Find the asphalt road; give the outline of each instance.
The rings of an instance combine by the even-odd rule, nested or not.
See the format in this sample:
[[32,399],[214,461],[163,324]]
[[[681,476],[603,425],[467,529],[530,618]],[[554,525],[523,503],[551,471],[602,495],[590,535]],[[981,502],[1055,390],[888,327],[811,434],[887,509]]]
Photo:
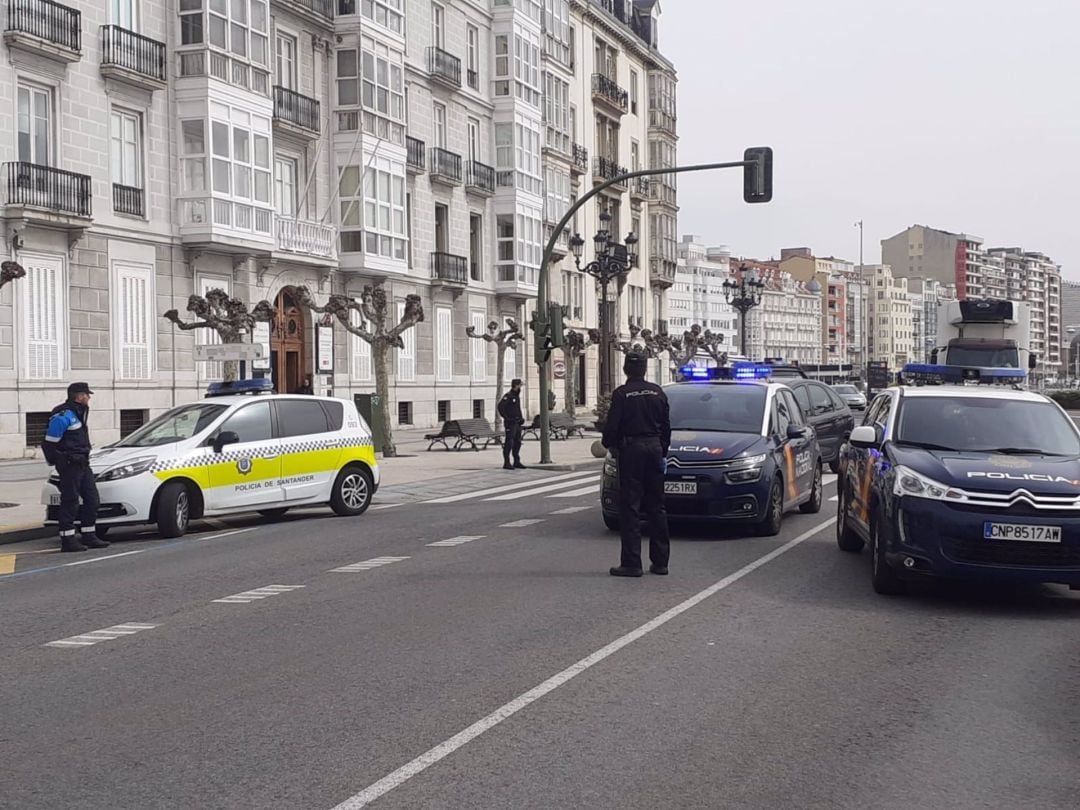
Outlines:
[[676,530],[670,577],[609,578],[618,544],[600,523],[594,494],[540,483],[526,498],[397,505],[351,520],[320,517],[210,529],[179,541],[121,540],[72,567],[67,555],[25,555],[13,576],[0,578],[0,808],[321,808],[370,806],[392,808],[1074,808],[1080,776],[1080,598],[1053,587],[1017,591],[934,585],[894,600],[871,592],[867,559],[839,553],[833,540],[833,502],[818,516],[790,514],[778,539],[748,538],[691,527]]

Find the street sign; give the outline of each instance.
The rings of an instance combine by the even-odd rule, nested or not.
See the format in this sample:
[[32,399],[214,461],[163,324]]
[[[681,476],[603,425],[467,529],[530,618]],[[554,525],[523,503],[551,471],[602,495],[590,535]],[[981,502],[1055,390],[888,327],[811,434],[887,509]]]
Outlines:
[[562,359],[556,359],[553,364],[553,370],[555,379],[565,379],[566,375],[566,362]]
[[265,355],[263,345],[259,343],[240,343],[232,344],[197,345],[194,349],[194,360],[201,362],[255,361],[264,359]]
[[255,323],[253,331],[253,342],[262,346],[264,355],[262,359],[256,360],[253,364],[253,369],[264,371],[270,370],[270,344],[271,340],[270,323],[264,321]]
[[334,336],[332,326],[328,326],[318,325],[317,330],[318,360],[318,370],[325,373],[333,371],[334,365],[333,348],[334,350]]

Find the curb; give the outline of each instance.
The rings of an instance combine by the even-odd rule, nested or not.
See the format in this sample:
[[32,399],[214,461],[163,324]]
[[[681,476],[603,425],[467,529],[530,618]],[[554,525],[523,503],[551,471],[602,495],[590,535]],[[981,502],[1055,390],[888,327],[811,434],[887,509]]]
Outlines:
[[563,464],[532,464],[528,465],[530,469],[553,471],[563,471],[570,472],[594,470],[599,470],[603,468],[604,459],[591,459],[586,461]]

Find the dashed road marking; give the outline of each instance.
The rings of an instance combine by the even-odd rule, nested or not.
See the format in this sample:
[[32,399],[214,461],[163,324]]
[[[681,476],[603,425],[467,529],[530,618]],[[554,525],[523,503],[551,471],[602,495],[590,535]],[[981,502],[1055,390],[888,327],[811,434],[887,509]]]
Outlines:
[[369,511],[374,511],[385,510],[399,507],[405,505],[404,503],[388,503],[375,505],[369,507]]
[[487,536],[480,535],[482,536],[459,536],[427,544],[430,547],[450,547],[459,545],[482,539]]
[[272,596],[278,595],[306,587],[302,585],[271,585],[222,598],[213,600],[216,603],[239,604],[245,604]]
[[544,519],[523,519],[499,525],[501,528],[523,528],[544,522]]
[[375,568],[410,559],[408,557],[380,557],[332,569],[331,572],[343,572],[350,573],[370,570]]
[[137,623],[132,622],[113,626],[103,629],[47,643],[43,646],[59,648],[74,648],[92,646],[101,642],[115,640],[122,637],[157,627],[157,624]]
[[551,512],[552,515],[567,515],[574,514],[592,509],[592,506],[572,506]]

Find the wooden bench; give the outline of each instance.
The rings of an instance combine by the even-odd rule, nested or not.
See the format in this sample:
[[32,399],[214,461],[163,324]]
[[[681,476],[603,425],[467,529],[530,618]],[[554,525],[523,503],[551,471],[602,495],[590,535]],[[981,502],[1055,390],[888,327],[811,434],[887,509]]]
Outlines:
[[[439,432],[434,434],[427,434],[424,438],[429,441],[428,452],[437,444],[441,444],[445,449],[458,451],[469,445],[474,451],[486,449],[490,443],[501,444],[501,439],[487,419],[474,419],[450,420],[444,422]],[[483,442],[483,448],[478,446],[478,442]],[[452,448],[449,443],[451,439],[454,442]]]
[[[563,440],[575,435],[584,437],[584,426],[580,424],[570,415],[563,412],[549,414],[549,427],[552,439]],[[524,430],[523,437],[539,438],[540,424],[540,417],[536,414],[531,425]]]

